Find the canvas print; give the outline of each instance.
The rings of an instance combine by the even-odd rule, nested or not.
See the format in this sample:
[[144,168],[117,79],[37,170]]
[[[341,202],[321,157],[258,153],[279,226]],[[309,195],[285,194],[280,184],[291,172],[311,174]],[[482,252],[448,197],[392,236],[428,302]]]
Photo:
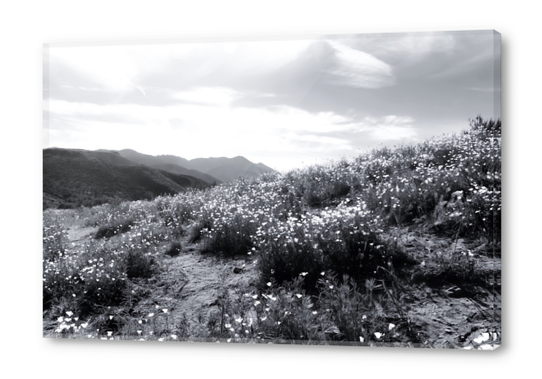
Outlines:
[[501,345],[501,203],[500,34],[494,30],[420,33],[327,35],[298,38],[248,38],[92,44],[53,44],[44,46],[43,221],[43,336],[49,338],[183,342],[340,345],[371,347],[495,349]]

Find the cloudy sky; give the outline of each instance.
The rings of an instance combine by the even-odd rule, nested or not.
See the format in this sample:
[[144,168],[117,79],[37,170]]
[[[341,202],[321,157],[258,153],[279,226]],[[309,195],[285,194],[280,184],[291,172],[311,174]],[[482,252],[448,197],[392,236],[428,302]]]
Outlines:
[[164,43],[97,46],[93,45],[71,46],[52,45],[44,49],[44,147],[80,148],[89,150],[130,148],[149,155],[171,154],[186,158],[243,156],[256,163],[261,162],[278,170],[286,170],[308,164],[357,155],[373,147],[418,142],[436,135],[460,131],[468,127],[468,119],[481,115],[488,118],[500,116],[498,99],[500,93],[498,36],[489,31],[472,32],[349,35],[301,39],[183,43]]

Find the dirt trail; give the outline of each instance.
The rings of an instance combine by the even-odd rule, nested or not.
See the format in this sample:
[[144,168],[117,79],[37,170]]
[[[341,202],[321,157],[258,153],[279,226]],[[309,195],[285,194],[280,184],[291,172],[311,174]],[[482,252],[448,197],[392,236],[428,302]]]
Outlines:
[[[185,318],[193,322],[202,312],[206,318],[212,310],[218,306],[218,298],[221,290],[227,289],[230,295],[241,289],[245,292],[256,292],[255,286],[258,276],[256,265],[256,260],[248,255],[244,258],[222,258],[215,256],[201,253],[201,245],[188,243],[188,237],[183,237],[180,241],[183,247],[181,253],[175,257],[164,256],[161,262],[162,272],[145,283],[135,281],[135,287],[142,287],[143,290],[153,292],[147,298],[134,305],[134,311],[144,315],[157,306],[161,309],[167,309],[175,321]],[[73,246],[81,245],[94,238],[97,228],[93,227],[73,227],[68,230],[68,238]],[[112,242],[119,237],[111,237]],[[166,246],[161,247],[164,251]]]
[[258,276],[255,261],[249,258],[243,259],[230,259],[202,254],[198,245],[189,244],[186,240],[182,240],[183,250],[178,257],[169,258],[165,260],[166,270],[159,279],[165,283],[169,283],[170,287],[165,290],[163,298],[170,306],[175,319],[185,316],[190,320],[195,320],[200,312],[207,316],[213,308],[218,306],[218,300],[221,290],[227,289],[230,294],[234,294],[236,290],[242,290],[246,292],[255,292],[255,286]]
[[80,243],[81,241],[90,239],[96,233],[97,229],[98,228],[92,227],[71,227],[69,228],[68,229],[68,237],[71,243]]

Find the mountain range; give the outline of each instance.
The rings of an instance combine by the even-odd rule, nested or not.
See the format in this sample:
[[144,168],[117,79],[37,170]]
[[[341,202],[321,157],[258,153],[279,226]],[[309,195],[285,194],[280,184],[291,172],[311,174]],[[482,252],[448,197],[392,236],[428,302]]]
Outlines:
[[268,172],[275,172],[271,168],[261,163],[256,164],[241,156],[230,158],[221,157],[219,158],[198,158],[190,160],[172,155],[164,155],[154,156],[142,154],[130,149],[118,150],[118,152],[121,156],[141,164],[158,169],[180,174],[193,176],[203,180],[211,184],[232,181],[240,177],[257,177],[262,174]]
[[200,158],[189,160],[171,155],[151,156],[129,149],[116,151],[110,150],[91,151],[79,149],[48,148],[43,150],[43,208],[73,208],[83,206],[92,206],[114,201],[129,201],[151,199],[159,195],[179,193],[190,188],[202,189],[214,185],[234,180],[240,177],[256,177],[266,172],[275,171],[262,163],[256,164],[241,156],[233,158]]

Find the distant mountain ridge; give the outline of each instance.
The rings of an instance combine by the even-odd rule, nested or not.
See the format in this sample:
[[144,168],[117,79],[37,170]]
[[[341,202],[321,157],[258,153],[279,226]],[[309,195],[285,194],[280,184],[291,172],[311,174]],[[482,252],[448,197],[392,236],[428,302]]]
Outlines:
[[215,177],[224,182],[228,182],[236,179],[240,177],[257,177],[266,172],[271,172],[275,171],[267,167],[263,168],[251,162],[243,157],[240,156],[232,158],[227,158],[223,157],[217,158],[198,158],[189,161],[191,167]]
[[44,179],[43,188],[44,192],[43,203],[44,208],[68,208],[97,205],[114,200],[126,201],[150,199],[163,194],[172,194],[184,191],[189,188],[203,188],[244,177],[255,177],[274,170],[261,163],[256,164],[241,156],[230,158],[198,158],[190,160],[172,155],[150,156],[130,149],[118,150],[102,150],[90,151],[79,149],[48,148],[43,150],[43,169]]
[[202,158],[197,158],[190,160],[170,155],[159,155],[158,158],[170,161],[169,162],[178,164],[190,169],[199,171],[216,178],[223,182],[229,182],[242,177],[257,177],[264,173],[276,171],[262,163],[255,164],[241,155],[233,158],[220,157]]
[[154,168],[178,174],[187,175],[200,179],[210,184],[219,184],[223,182],[214,177],[206,174],[198,170],[191,169],[188,165],[181,165],[177,162],[188,161],[178,156],[176,160],[168,159],[164,159],[160,156],[154,156],[143,154],[131,149],[124,149],[116,152],[125,158],[137,163],[145,165]]
[[185,191],[190,188],[197,188],[201,189],[211,186],[207,182],[191,176],[177,174],[167,171],[155,169],[148,166],[139,164],[123,157],[119,153],[111,151],[89,151],[77,149],[48,148],[43,150],[43,208],[76,208],[82,206],[92,206],[114,201],[129,201],[151,199],[157,196],[167,194],[174,194]]
[[223,182],[229,182],[242,177],[257,177],[263,173],[276,171],[261,163],[256,164],[241,156],[230,158],[223,157],[215,158],[198,158],[190,160],[180,157],[172,155],[162,155],[154,156],[140,153],[131,149],[124,149],[116,151],[122,156],[135,162],[159,169],[179,174],[188,175],[198,178],[205,181],[210,184],[219,184]]

